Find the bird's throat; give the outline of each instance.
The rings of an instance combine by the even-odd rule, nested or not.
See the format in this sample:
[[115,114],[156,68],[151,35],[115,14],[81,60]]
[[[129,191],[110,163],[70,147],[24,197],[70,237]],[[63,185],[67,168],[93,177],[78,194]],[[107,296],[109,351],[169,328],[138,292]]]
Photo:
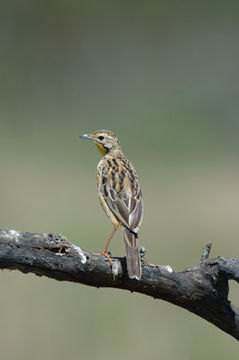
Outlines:
[[103,157],[107,152],[107,149],[101,144],[97,143],[99,142],[94,141],[95,145],[97,146],[98,150]]

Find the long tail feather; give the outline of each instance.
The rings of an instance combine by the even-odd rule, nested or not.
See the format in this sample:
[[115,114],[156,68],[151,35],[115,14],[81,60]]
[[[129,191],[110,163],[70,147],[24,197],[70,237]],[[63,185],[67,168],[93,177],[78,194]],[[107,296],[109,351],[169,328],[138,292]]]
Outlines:
[[141,276],[141,265],[139,253],[139,248],[137,234],[131,231],[127,228],[123,226],[123,237],[125,245],[126,251],[127,266],[128,274],[129,278],[133,279],[134,278],[138,280],[140,280]]

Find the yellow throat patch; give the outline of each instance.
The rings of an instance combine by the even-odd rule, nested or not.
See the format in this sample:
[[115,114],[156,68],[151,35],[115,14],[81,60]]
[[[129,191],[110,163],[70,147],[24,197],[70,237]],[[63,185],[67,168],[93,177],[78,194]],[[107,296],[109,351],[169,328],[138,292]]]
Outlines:
[[98,150],[103,157],[107,152],[107,151],[102,144],[97,143],[99,142],[94,141],[94,144],[97,146]]

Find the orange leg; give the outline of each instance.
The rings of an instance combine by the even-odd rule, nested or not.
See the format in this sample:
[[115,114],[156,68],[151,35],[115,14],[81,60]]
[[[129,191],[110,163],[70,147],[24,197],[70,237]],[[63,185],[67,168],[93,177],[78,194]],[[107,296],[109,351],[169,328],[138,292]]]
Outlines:
[[111,241],[113,237],[119,226],[119,222],[118,224],[115,224],[113,231],[108,240],[102,252],[102,255],[108,258],[109,262],[111,263],[110,256],[109,256],[107,251]]

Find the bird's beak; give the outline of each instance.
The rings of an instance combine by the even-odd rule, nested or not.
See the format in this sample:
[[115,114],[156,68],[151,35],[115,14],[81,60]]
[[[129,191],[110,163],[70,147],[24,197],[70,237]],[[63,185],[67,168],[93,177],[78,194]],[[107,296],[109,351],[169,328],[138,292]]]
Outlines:
[[79,138],[82,138],[90,140],[94,140],[95,139],[91,137],[90,134],[83,134],[79,136],[81,137]]

